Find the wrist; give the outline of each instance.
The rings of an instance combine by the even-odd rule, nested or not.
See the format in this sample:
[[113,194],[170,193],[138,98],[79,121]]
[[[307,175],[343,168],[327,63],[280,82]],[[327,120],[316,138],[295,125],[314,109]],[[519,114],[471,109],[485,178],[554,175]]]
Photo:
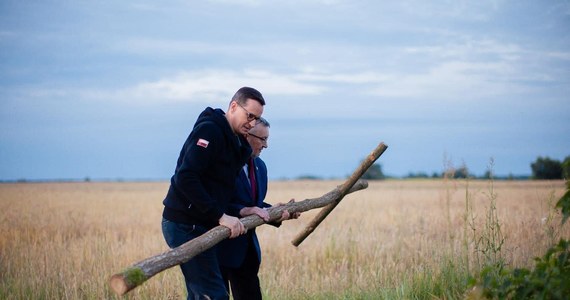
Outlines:
[[222,214],[218,220],[219,224],[220,223],[228,216],[225,214],[226,213]]

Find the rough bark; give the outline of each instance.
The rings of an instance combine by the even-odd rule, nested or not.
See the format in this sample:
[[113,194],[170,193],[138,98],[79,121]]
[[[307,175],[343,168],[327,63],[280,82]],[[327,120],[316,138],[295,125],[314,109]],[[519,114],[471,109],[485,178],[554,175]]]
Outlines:
[[[217,226],[204,234],[178,247],[138,262],[119,273],[112,276],[110,280],[110,287],[119,295],[123,295],[136,287],[140,285],[153,276],[167,269],[185,262],[195,256],[212,247],[230,236],[230,232],[229,228],[222,226]],[[283,211],[287,209],[290,213],[303,212],[313,209],[323,207],[332,203],[346,194],[367,188],[368,184],[365,180],[360,180],[349,189],[343,192],[340,186],[318,198],[308,199],[301,201],[270,208],[268,210],[270,217],[269,223],[280,219]],[[252,229],[265,223],[258,215],[252,215],[240,219],[247,229]]]
[[324,207],[306,227],[292,240],[292,244],[297,247],[306,238],[313,232],[316,228],[341,201],[351,188],[377,159],[383,154],[387,147],[382,141],[367,157],[339,189],[339,196],[331,203]]

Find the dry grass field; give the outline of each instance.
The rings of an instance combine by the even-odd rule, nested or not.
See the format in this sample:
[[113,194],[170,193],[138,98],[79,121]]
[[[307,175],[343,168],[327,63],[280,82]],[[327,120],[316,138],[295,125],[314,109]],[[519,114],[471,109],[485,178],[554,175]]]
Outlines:
[[[268,299],[356,299],[431,298],[430,294],[439,289],[453,289],[453,285],[465,286],[461,281],[494,255],[503,259],[511,266],[532,266],[532,258],[543,254],[547,247],[562,237],[570,238],[569,226],[560,227],[560,217],[552,207],[564,192],[564,181],[504,181],[388,180],[370,183],[369,189],[349,195],[297,249],[290,244],[291,239],[311,220],[318,210],[305,213],[299,220],[286,222],[279,228],[264,226],[257,228],[263,251],[263,260],[260,274],[264,296]],[[166,182],[139,183],[0,183],[0,299],[118,299],[106,284],[110,276],[139,260],[166,250],[160,228],[162,201],[168,187]],[[123,298],[128,299],[185,299],[185,290],[179,268],[172,268],[152,278]],[[301,200],[320,196],[342,182],[336,181],[279,181],[270,183],[268,203],[285,202],[291,198]],[[496,237],[504,239],[503,247],[489,251],[480,237]],[[452,298],[461,295],[456,291],[442,294]]]

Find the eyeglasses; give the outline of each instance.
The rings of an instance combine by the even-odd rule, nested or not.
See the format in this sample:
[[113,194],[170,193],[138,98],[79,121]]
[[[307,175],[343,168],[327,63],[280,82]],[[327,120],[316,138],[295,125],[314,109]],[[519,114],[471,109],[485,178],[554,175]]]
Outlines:
[[254,120],[256,121],[256,124],[260,122],[260,117],[255,115],[256,114],[251,113],[243,106],[240,103],[236,102],[237,106],[238,105],[246,112],[247,120],[250,122]]
[[251,133],[248,133],[249,136],[252,136],[262,141],[262,143],[267,144],[268,140],[268,137],[261,137]]

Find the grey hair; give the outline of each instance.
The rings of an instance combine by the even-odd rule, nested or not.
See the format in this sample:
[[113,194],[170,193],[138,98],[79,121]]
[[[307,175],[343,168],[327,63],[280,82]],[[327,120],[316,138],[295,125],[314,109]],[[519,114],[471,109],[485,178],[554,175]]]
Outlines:
[[266,127],[270,128],[270,124],[265,118],[261,117],[259,119],[259,123],[257,124],[260,124]]

